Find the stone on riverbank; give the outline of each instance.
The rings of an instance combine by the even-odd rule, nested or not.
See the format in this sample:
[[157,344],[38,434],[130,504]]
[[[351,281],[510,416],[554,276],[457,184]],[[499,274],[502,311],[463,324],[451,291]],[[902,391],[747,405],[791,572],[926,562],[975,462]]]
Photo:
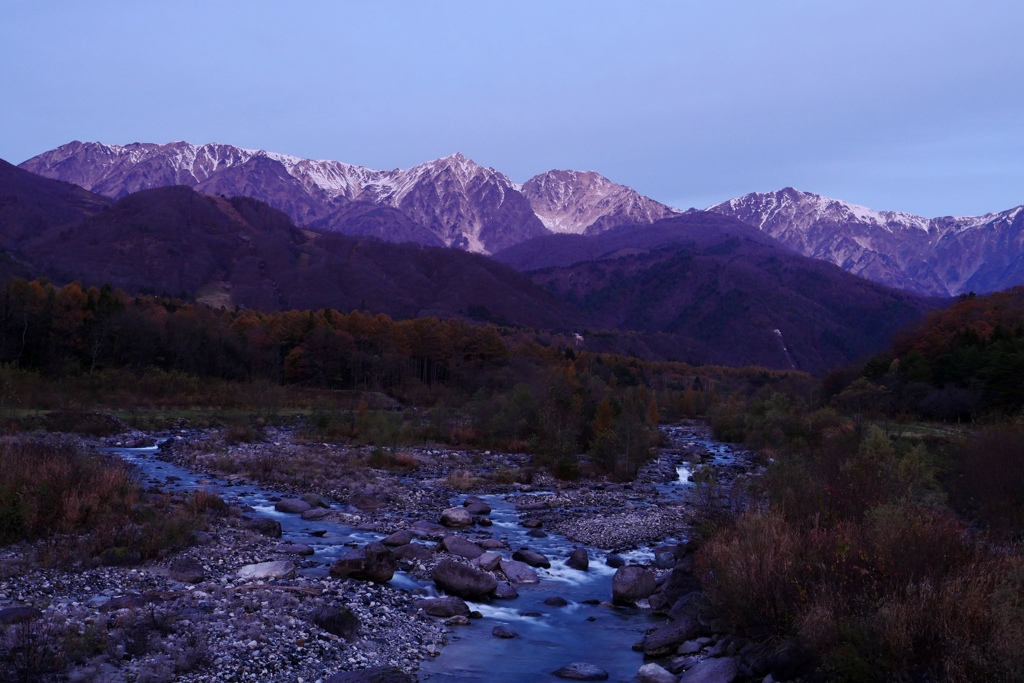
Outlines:
[[326,606],[316,610],[311,617],[312,623],[327,632],[344,639],[349,642],[357,635],[361,626],[359,619],[348,609],[331,606]]
[[182,557],[173,561],[170,566],[168,572],[168,576],[172,579],[184,583],[194,584],[199,583],[205,579],[205,572],[201,563],[194,558],[188,557]]
[[415,562],[427,562],[432,558],[433,554],[431,550],[427,546],[417,543],[411,543],[394,548],[393,554],[397,559]]
[[685,642],[693,639],[701,634],[702,628],[697,620],[692,617],[687,617],[671,622],[657,629],[646,636],[640,643],[645,656],[656,657],[665,656],[675,653],[678,647]]
[[494,591],[498,584],[497,580],[490,574],[477,568],[448,559],[444,559],[434,567],[431,576],[437,586],[449,594],[472,600],[477,600],[485,597]]
[[406,545],[410,543],[414,537],[413,532],[407,529],[403,529],[395,532],[385,538],[381,542],[385,545],[394,547]]
[[650,597],[656,589],[656,580],[653,572],[645,568],[634,565],[628,565],[617,569],[612,581],[613,603],[617,605],[633,605],[638,601]]
[[707,659],[700,662],[692,668],[685,672],[679,680],[679,683],[731,683],[738,675],[738,664],[735,658],[722,658],[720,659]]
[[608,672],[592,664],[580,662],[574,662],[560,668],[552,673],[557,677],[570,680],[593,681],[607,680],[609,676]]
[[676,683],[678,677],[656,663],[650,663],[641,666],[636,675],[637,680],[641,683]]
[[237,576],[244,579],[258,580],[275,579],[279,579],[283,578],[288,579],[295,577],[296,569],[295,565],[291,562],[282,560],[252,564],[241,567],[237,572]]
[[260,517],[258,518],[246,518],[243,523],[244,527],[271,538],[281,538],[282,534],[282,528],[280,522],[267,518]]

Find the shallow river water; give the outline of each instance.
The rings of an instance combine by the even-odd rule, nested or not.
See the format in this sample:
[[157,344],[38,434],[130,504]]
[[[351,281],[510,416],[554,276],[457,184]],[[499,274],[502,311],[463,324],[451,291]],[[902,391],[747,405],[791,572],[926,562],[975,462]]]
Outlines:
[[[546,538],[528,537],[516,507],[501,495],[479,496],[492,507],[490,534],[507,542],[506,558],[511,551],[526,546],[550,558],[551,569],[536,569],[541,582],[517,587],[520,597],[514,600],[469,604],[484,616],[465,627],[452,627],[449,642],[438,656],[424,663],[419,672],[421,680],[452,681],[557,681],[552,672],[570,662],[589,662],[609,672],[611,681],[633,681],[644,657],[630,648],[646,631],[663,620],[647,610],[610,606],[613,569],[605,563],[607,551],[587,546],[591,567],[585,572],[568,568],[564,563],[570,552],[581,545],[550,532]],[[139,467],[145,480],[165,488],[185,490],[201,488],[216,493],[232,503],[254,508],[253,514],[273,518],[282,524],[282,540],[309,545],[316,551],[299,573],[325,577],[333,561],[350,548],[383,538],[383,534],[325,521],[309,521],[274,510],[274,500],[288,495],[249,484],[234,483],[195,473],[159,459],[158,448],[105,448]],[[693,445],[710,453],[714,464],[728,464],[734,457],[730,447],[687,429],[664,427],[675,451]],[[676,463],[679,478],[657,485],[657,496],[665,498],[683,497],[691,487],[688,464]],[[438,595],[434,585],[399,571],[390,583],[396,588],[429,596]],[[620,555],[628,562],[644,562],[654,557],[649,548],[641,547]],[[515,631],[519,637],[509,639],[493,637],[491,629],[501,624]],[[569,604],[561,607],[546,605],[545,599],[560,596]],[[451,504],[460,505],[465,497],[455,497]],[[685,540],[680,536],[666,542]]]

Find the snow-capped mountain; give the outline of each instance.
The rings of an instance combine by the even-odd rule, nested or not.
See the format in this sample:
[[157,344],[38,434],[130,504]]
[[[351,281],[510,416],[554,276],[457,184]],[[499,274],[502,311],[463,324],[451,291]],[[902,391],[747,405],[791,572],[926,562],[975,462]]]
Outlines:
[[905,213],[874,210],[791,188],[774,192],[750,194],[710,207],[706,210],[736,218],[763,231],[798,253],[834,263],[849,271],[876,282],[929,295],[948,296],[972,291],[981,292],[993,291],[1024,283],[1024,206],[979,217],[955,217],[927,218]]
[[614,183],[593,171],[552,170],[538,175],[525,182],[521,190],[529,200],[533,210],[548,229],[555,233],[596,234],[620,225],[645,225],[680,213],[671,208],[641,195],[631,188]]
[[376,170],[336,161],[314,160],[220,144],[193,145],[184,141],[166,144],[136,143],[124,146],[73,142],[32,158],[19,166],[41,176],[68,181],[114,200],[143,189],[172,185],[186,185],[208,195],[251,196],[287,213],[299,225],[357,235],[371,235],[392,241],[414,241],[424,244],[456,247],[487,254],[554,230],[576,232],[595,232],[626,223],[647,224],[673,213],[670,209],[594,173],[552,172],[533,178],[522,188],[495,169],[482,167],[459,153],[406,169]]

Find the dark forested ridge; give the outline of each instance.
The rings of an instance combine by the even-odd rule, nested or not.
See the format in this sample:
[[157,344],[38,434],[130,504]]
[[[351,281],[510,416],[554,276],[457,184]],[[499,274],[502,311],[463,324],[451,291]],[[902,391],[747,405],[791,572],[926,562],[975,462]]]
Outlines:
[[819,373],[853,358],[860,358],[885,345],[894,334],[942,302],[887,288],[848,274],[834,266],[797,255],[750,227],[724,216],[696,211],[647,226],[613,230],[593,237],[554,236],[525,243],[498,254],[497,258],[528,272],[534,281],[557,293],[584,313],[599,327],[637,330],[686,340],[703,362],[791,367]]
[[[74,282],[204,302],[216,307],[241,307],[264,311],[329,309],[381,313],[397,319],[456,317],[481,323],[580,334],[587,349],[699,364],[757,365],[821,372],[879,350],[893,333],[939,303],[865,282],[834,267],[792,254],[749,226],[723,216],[695,211],[645,227],[628,225],[593,237],[553,236],[521,244],[493,259],[459,250],[300,230],[282,213],[252,198],[207,196],[184,186],[161,187],[125,196],[115,203],[68,185],[5,166],[5,208],[0,213],[7,249],[2,270],[26,278],[44,276],[60,284]],[[367,232],[395,218],[375,210],[366,214]]]

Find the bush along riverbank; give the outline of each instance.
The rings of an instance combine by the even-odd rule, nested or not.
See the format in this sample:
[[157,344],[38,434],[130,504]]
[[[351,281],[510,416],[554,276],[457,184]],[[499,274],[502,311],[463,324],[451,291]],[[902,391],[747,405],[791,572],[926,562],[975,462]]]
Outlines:
[[753,398],[744,408],[725,405],[712,421],[720,432],[745,434],[771,462],[744,511],[714,516],[707,525],[695,568],[715,609],[732,629],[804,648],[819,680],[859,682],[888,681],[1024,681],[1024,555],[1009,528],[1021,529],[1019,515],[1012,524],[1020,494],[991,481],[991,474],[970,466],[991,461],[998,450],[999,469],[1012,478],[1024,441],[1004,438],[1007,427],[961,434],[948,431],[922,440],[913,430],[845,419],[828,409],[808,413],[793,397],[777,394]]

